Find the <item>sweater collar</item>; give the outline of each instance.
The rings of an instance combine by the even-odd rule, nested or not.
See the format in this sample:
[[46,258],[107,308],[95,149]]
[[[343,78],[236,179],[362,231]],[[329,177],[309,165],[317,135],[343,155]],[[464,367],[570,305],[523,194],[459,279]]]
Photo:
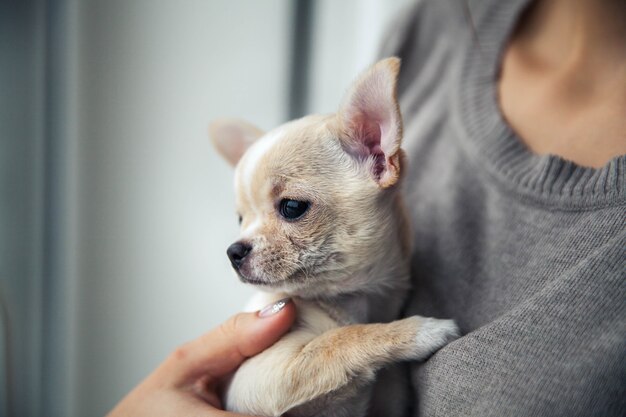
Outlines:
[[464,54],[462,67],[457,87],[454,114],[456,125],[460,130],[463,145],[477,162],[486,167],[492,179],[510,191],[544,203],[571,209],[621,204],[626,203],[626,155],[617,156],[600,169],[583,167],[555,155],[535,155],[528,149],[504,119],[499,106],[497,96],[497,84],[503,52],[518,19],[530,2],[526,0],[488,1],[472,7],[472,15],[476,28],[476,37]]

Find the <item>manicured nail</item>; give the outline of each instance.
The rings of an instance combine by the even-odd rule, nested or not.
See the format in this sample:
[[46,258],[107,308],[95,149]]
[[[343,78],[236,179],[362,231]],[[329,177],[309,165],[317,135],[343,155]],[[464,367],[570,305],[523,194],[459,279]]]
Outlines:
[[276,314],[282,310],[287,304],[291,302],[291,298],[286,298],[279,300],[274,303],[267,306],[262,309],[258,312],[258,316],[262,318],[271,316]]

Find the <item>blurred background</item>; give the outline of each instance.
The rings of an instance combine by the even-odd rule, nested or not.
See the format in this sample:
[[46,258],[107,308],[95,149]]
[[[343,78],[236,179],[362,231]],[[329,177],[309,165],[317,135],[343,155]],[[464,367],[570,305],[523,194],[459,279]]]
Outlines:
[[251,291],[238,282],[231,270],[224,250],[237,236],[231,169],[212,149],[206,133],[209,121],[220,116],[242,117],[266,129],[306,113],[333,112],[352,79],[375,59],[384,29],[392,18],[409,0],[0,0],[0,415],[10,417],[47,416],[81,417],[102,416],[178,345],[205,332],[242,308]]

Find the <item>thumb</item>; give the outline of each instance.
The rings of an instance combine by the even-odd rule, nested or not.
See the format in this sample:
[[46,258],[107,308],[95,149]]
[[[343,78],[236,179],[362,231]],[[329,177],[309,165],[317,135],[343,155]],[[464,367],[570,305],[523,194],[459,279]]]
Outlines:
[[235,370],[246,358],[256,355],[277,341],[291,326],[295,319],[295,307],[291,299],[284,299],[276,302],[255,313],[242,313],[235,315],[210,332],[178,348],[165,363],[166,371],[177,385],[186,383],[202,376],[214,379],[221,377]]

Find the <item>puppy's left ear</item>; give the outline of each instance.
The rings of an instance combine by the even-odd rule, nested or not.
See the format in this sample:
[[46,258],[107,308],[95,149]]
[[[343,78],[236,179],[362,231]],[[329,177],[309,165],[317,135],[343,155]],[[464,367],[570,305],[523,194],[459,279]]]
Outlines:
[[346,151],[360,160],[366,161],[371,167],[372,176],[381,188],[387,188],[397,183],[400,177],[400,167],[402,159],[402,152],[400,148],[402,137],[402,121],[396,94],[397,79],[400,66],[400,59],[394,57],[379,61],[356,80],[344,99],[338,114],[342,132],[342,143]]
[[242,120],[230,119],[219,119],[212,122],[209,127],[209,134],[215,147],[222,156],[232,165],[236,165],[250,145],[265,133],[253,125]]

